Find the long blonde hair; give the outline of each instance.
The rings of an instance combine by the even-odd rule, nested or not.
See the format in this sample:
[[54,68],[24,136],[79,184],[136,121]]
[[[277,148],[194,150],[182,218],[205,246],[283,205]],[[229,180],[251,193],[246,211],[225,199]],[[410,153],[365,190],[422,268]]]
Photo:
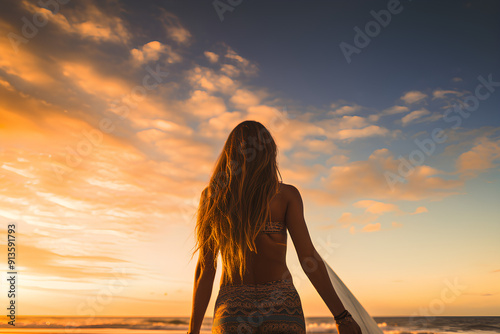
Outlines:
[[[281,177],[277,163],[277,146],[269,131],[260,123],[256,121],[248,120],[237,125],[230,133],[216,164],[208,185],[203,191],[197,212],[196,235],[196,247],[193,254],[200,249],[200,255],[206,254],[210,251],[215,254],[213,265],[216,269],[219,251],[223,262],[228,266],[227,277],[230,283],[234,282],[236,268],[242,280],[247,266],[247,255],[249,251],[257,253],[255,239],[264,226],[265,222],[270,218],[270,201],[278,191]],[[203,269],[205,265],[204,256],[200,256],[200,263]]]

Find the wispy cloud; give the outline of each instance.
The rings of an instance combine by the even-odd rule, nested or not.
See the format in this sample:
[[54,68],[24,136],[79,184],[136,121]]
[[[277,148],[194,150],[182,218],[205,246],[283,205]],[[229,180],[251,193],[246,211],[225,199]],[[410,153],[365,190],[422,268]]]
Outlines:
[[431,112],[426,109],[419,109],[421,110],[416,110],[411,112],[403,117],[401,120],[403,126],[406,126],[417,119],[430,114],[430,113]]
[[401,95],[401,100],[402,100],[407,104],[413,104],[421,101],[428,97],[428,95],[419,91],[408,91],[410,92],[406,92],[402,97]]

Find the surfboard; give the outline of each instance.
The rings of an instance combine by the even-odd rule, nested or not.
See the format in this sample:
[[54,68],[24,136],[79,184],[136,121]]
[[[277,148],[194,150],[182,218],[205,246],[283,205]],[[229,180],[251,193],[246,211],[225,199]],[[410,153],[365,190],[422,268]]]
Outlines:
[[362,334],[383,334],[383,332],[372,317],[368,313],[365,309],[330,266],[326,261],[322,259],[327,269],[329,276],[331,282],[337,294],[342,302],[344,306],[351,314],[353,318],[358,324],[361,328]]

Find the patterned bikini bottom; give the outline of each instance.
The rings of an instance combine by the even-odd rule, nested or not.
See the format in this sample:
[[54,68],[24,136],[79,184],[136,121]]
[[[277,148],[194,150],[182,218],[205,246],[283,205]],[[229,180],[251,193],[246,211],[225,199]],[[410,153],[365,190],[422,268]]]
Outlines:
[[306,334],[304,316],[300,298],[291,280],[285,279],[258,284],[226,285],[221,287],[215,303],[212,334],[233,334],[262,333],[277,334],[281,333],[294,334]]

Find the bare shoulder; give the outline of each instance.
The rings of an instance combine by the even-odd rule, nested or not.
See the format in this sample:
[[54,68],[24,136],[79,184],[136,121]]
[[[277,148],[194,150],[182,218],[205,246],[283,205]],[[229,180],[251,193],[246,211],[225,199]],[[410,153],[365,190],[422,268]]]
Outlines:
[[292,184],[280,183],[280,192],[287,193],[298,192],[298,189],[293,185]]
[[293,185],[284,183],[280,183],[280,188],[279,192],[282,193],[283,197],[288,201],[292,200],[296,200],[300,197],[300,193],[298,189]]

